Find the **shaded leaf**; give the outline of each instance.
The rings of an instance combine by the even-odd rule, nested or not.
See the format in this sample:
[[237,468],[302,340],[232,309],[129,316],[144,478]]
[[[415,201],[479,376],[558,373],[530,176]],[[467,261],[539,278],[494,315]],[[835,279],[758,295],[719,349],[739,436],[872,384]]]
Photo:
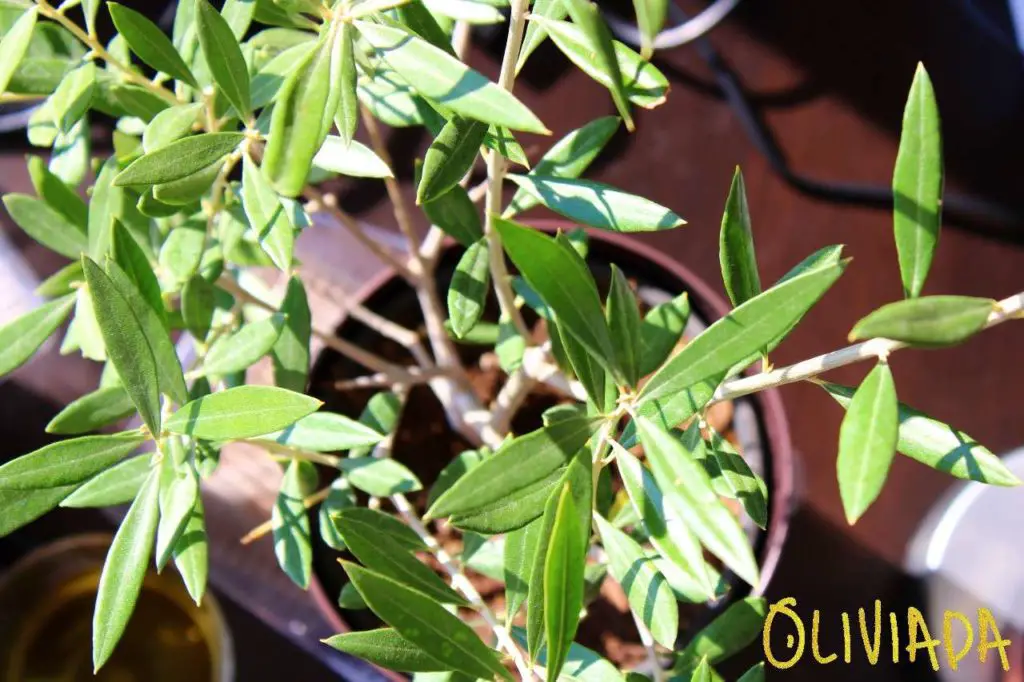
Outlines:
[[[653,474],[661,490],[671,490],[675,493],[664,500],[701,541],[704,546],[750,585],[757,585],[759,580],[757,564],[745,535],[736,518],[720,500],[711,485],[709,478],[693,452],[688,451],[681,442],[644,417],[637,417],[637,430],[646,455],[651,464]],[[703,444],[698,437],[696,447],[702,448]]]
[[65,435],[74,435],[94,431],[126,418],[135,412],[135,405],[122,386],[108,388],[103,388],[85,395],[70,403],[53,418],[46,426],[46,433]]
[[598,182],[578,179],[512,174],[508,178],[546,207],[570,219],[589,226],[616,232],[629,232],[652,231],[673,228],[685,224],[684,220],[670,210],[651,201]]
[[640,330],[641,357],[640,362],[640,377],[646,376],[658,368],[670,355],[681,339],[690,315],[690,306],[688,293],[684,292],[671,300],[656,306],[647,312],[643,319]]
[[464,252],[457,265],[449,287],[447,299],[448,311],[452,329],[456,336],[460,338],[470,331],[480,319],[483,314],[489,289],[490,278],[488,244],[486,239],[480,239]]
[[56,507],[75,490],[74,484],[55,488],[50,488],[27,490],[12,490],[0,488],[0,538],[6,537],[10,533],[35,520]]
[[728,295],[735,307],[761,293],[761,287],[754,247],[750,219],[742,173],[737,166],[734,176],[721,225],[719,253],[724,285]]
[[158,495],[159,491],[159,469],[152,469],[115,535],[100,576],[92,628],[92,648],[94,669],[99,670],[109,658],[122,635],[133,610],[146,573],[154,542],[159,515]]
[[6,92],[17,69],[29,48],[37,21],[38,15],[37,8],[33,6],[19,16],[0,41],[0,92]]
[[768,496],[767,485],[750,467],[746,461],[729,441],[708,426],[709,437],[706,442],[706,450],[705,467],[712,479],[712,483],[719,495],[738,500],[743,506],[750,518],[762,529],[767,528],[768,518]]
[[201,497],[197,497],[194,507],[173,549],[174,562],[190,596],[196,604],[200,605],[206,589],[209,566],[208,538],[205,525],[204,510]]
[[583,603],[584,571],[586,547],[580,528],[579,515],[573,502],[570,486],[567,482],[560,493],[545,559],[544,580],[544,601],[545,633],[547,641],[547,681],[552,682],[558,678],[576,632]]
[[626,593],[632,612],[650,631],[655,641],[666,648],[673,649],[678,635],[678,607],[674,596],[665,578],[635,540],[613,526],[600,516],[595,516],[603,545],[609,557],[609,571]]
[[503,577],[505,585],[506,613],[506,622],[513,622],[526,599],[528,594],[530,572],[544,526],[544,520],[539,518],[518,529],[510,532],[506,537],[504,548]]
[[956,344],[964,341],[985,328],[989,316],[996,308],[997,302],[991,299],[960,296],[930,296],[901,301],[885,305],[860,320],[850,333],[850,341],[880,337],[887,338],[919,346],[934,347]]
[[488,126],[478,121],[454,115],[445,125],[425,153],[420,179],[417,188],[417,203],[426,203],[444,194],[459,183],[474,164]]
[[41,283],[35,290],[36,295],[48,298],[59,298],[75,292],[79,285],[84,282],[84,274],[81,262],[76,260],[59,270]]
[[126,390],[134,403],[151,434],[159,434],[161,425],[160,414],[160,382],[156,360],[143,328],[128,302],[111,279],[90,259],[83,257],[83,264],[93,306],[109,359],[115,366]]
[[388,178],[393,177],[392,171],[382,159],[368,147],[357,141],[353,140],[347,143],[340,137],[328,135],[323,144],[314,156],[312,162],[315,167],[326,171],[354,177],[381,178]]
[[932,83],[923,65],[919,62],[904,111],[900,143],[893,176],[894,213],[894,230],[902,281],[905,295],[909,298],[920,296],[937,244],[941,222],[940,214],[943,182],[942,147],[939,116]]
[[562,20],[567,14],[567,8],[562,0],[535,0],[530,9],[530,16],[525,31],[521,48],[515,69],[516,75],[520,72],[529,57],[547,36],[547,32],[542,23],[536,20],[537,17],[553,20]]
[[181,312],[186,329],[199,341],[205,340],[210,330],[216,303],[216,293],[214,285],[196,273],[185,284],[180,295]]
[[348,562],[342,562],[343,567],[368,605],[381,619],[414,645],[436,657],[445,666],[487,679],[496,675],[509,680],[513,679],[500,663],[495,652],[485,645],[467,625],[428,598],[388,578]]
[[[898,408],[898,451],[928,466],[962,479],[973,480],[993,485],[1010,486],[1020,485],[1020,481],[993,453],[967,434],[932,418],[900,402]],[[846,409],[855,393],[853,388],[821,381],[820,386]]]
[[635,294],[622,273],[616,266],[612,265],[612,279],[607,301],[606,310],[608,326],[616,352],[617,364],[629,385],[635,386],[639,377],[639,366],[641,351],[641,318]]
[[395,494],[413,492],[423,488],[419,480],[407,467],[390,458],[363,457],[351,458],[342,459],[341,466],[352,485],[370,495],[384,497]]
[[543,514],[545,502],[563,479],[563,469],[556,469],[544,478],[517,490],[497,500],[467,512],[451,515],[450,524],[462,530],[492,535],[512,531],[532,521]]
[[195,88],[199,86],[187,65],[170,40],[159,27],[154,24],[144,15],[128,7],[115,2],[108,2],[107,6],[117,31],[125,39],[132,51],[144,62],[155,69],[166,73],[176,80],[182,81]]
[[342,551],[346,548],[346,544],[335,523],[334,516],[343,510],[356,505],[356,496],[347,480],[340,476],[332,482],[327,496],[321,504],[318,513],[318,524],[321,538],[325,544],[335,550]]
[[503,89],[440,48],[396,28],[357,21],[355,25],[361,36],[377,50],[388,64],[423,96],[442,103],[456,113],[482,121],[524,131],[545,134],[549,132],[536,116],[509,92]]
[[46,303],[0,327],[0,376],[6,375],[24,364],[62,323],[68,315],[75,303],[76,295],[70,294],[59,299]]
[[14,222],[33,239],[49,249],[67,258],[76,259],[84,252],[88,250],[88,238],[81,226],[70,221],[65,215],[41,200],[22,194],[13,193],[3,196],[3,203]]
[[176,467],[170,457],[164,456],[160,494],[159,497],[160,519],[158,524],[155,555],[157,567],[160,571],[173,556],[173,551],[191,518],[196,502],[199,498],[199,482],[196,474],[188,464],[183,468]]
[[29,156],[27,164],[29,174],[37,194],[46,204],[61,214],[84,234],[87,230],[88,218],[88,210],[85,201],[61,178],[48,169],[44,160],[38,156]]
[[290,269],[294,250],[294,229],[287,218],[285,210],[278,195],[264,176],[262,169],[255,165],[248,155],[243,155],[242,201],[247,219],[262,248],[278,268],[286,272]]
[[283,388],[300,392],[305,390],[308,376],[310,359],[310,340],[312,333],[312,325],[311,314],[305,290],[301,280],[298,276],[293,276],[289,281],[279,310],[285,317],[285,322],[280,334],[271,351],[271,356],[273,363],[275,384]]
[[592,435],[598,426],[598,420],[579,418],[564,420],[507,442],[493,455],[462,477],[431,506],[425,518],[436,518],[470,512],[507,497],[546,478],[553,472],[567,463]]
[[[528,175],[563,178],[578,178],[590,165],[618,129],[620,121],[619,117],[608,116],[597,119],[569,133],[549,149]],[[539,200],[523,188],[518,188],[503,216],[508,218],[539,204]],[[536,25],[530,22],[528,30]]]
[[195,399],[179,408],[165,423],[166,429],[171,432],[214,441],[247,438],[258,436],[285,428],[305,416],[317,410],[322,403],[314,398],[276,387],[252,385],[232,388]]
[[677,668],[684,670],[696,666],[702,660],[710,664],[721,662],[743,650],[761,637],[768,605],[764,597],[746,597],[732,604],[692,638],[686,648],[678,654]]
[[431,222],[464,246],[468,248],[482,238],[483,232],[480,218],[476,207],[470,198],[467,191],[460,186],[456,185],[439,197],[431,201],[422,204],[422,208]]
[[308,589],[312,568],[312,554],[310,525],[304,500],[305,495],[309,492],[303,484],[310,472],[303,472],[304,468],[316,473],[311,463],[294,459],[287,466],[272,513],[272,522],[275,553],[279,565],[292,581],[304,589]]
[[851,525],[862,515],[879,494],[887,476],[898,443],[898,403],[891,371],[886,363],[880,362],[867,376],[852,398],[840,428],[837,473],[842,501],[847,519]]
[[320,452],[347,450],[351,448],[373,445],[383,440],[384,436],[365,424],[353,420],[343,415],[329,412],[319,411],[302,418],[283,430],[262,436],[262,440],[272,440],[278,443],[299,449]]

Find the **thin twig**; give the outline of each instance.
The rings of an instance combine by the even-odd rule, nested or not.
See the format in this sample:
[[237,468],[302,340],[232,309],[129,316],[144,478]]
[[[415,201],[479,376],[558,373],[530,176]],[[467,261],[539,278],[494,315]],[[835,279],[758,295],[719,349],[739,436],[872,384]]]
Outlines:
[[[507,162],[501,154],[494,152],[489,155],[487,162],[487,190],[485,208],[485,233],[488,239],[490,268],[495,290],[502,313],[510,320],[524,340],[529,340],[528,331],[520,311],[514,304],[515,297],[511,287],[500,236],[494,226],[494,216],[501,214],[503,183]],[[528,0],[512,0],[509,29],[498,84],[505,90],[512,92],[515,78],[515,66],[520,52],[528,4]]]
[[[884,358],[895,351],[906,348],[908,344],[884,338],[876,338],[825,354],[785,367],[747,377],[737,378],[723,383],[716,392],[710,404],[721,402],[767,389],[808,379],[839,367],[870,359]],[[999,302],[989,317],[984,328],[990,328],[1011,319],[1021,318],[1024,313],[1024,291]]]
[[[333,386],[338,391],[380,387],[390,387],[394,385],[394,381],[387,375],[382,373],[378,373],[349,379],[336,381]],[[434,378],[448,375],[448,371],[442,368],[428,367],[421,370],[416,377],[416,381],[402,384],[403,386],[408,387],[413,385],[427,383]]]
[[491,412],[490,421],[491,427],[499,433],[508,433],[512,419],[536,383],[536,380],[529,376],[521,364],[508,378],[500,390],[490,407]]
[[[240,539],[241,545],[248,545],[268,534],[273,531],[273,520],[269,519],[253,529]],[[319,490],[319,491],[303,499],[303,505],[307,510],[326,499],[330,492],[330,487]]]
[[261,448],[272,454],[291,459],[299,459],[337,468],[340,464],[342,458],[334,455],[311,451],[273,441],[263,440],[257,438],[251,439],[238,439],[237,442]]

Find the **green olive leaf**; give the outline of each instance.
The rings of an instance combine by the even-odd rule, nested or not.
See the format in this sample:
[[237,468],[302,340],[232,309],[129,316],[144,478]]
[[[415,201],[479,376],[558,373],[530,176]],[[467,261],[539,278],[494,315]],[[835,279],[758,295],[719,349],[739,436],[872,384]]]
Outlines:
[[761,293],[761,287],[756,258],[744,183],[741,171],[738,166],[734,175],[721,225],[719,253],[723,279],[726,292],[735,307]]
[[71,221],[67,216],[43,201],[24,194],[11,193],[3,196],[3,202],[12,220],[30,237],[47,248],[67,258],[76,259],[84,252],[88,250],[88,238],[81,225]]
[[224,375],[243,371],[269,353],[279,338],[286,324],[286,317],[279,312],[262,320],[246,324],[233,334],[220,337],[213,343],[205,357],[200,370],[205,375]]
[[128,7],[115,2],[108,2],[107,6],[117,31],[125,40],[132,51],[144,62],[155,69],[163,72],[195,88],[200,88],[198,83],[182,57],[161,29],[150,21],[146,16]]
[[417,191],[417,203],[425,203],[437,198],[458,184],[474,164],[487,130],[487,124],[458,116],[454,116],[446,124],[426,152]]
[[928,296],[891,303],[881,307],[859,321],[850,333],[850,341],[881,337],[919,346],[936,347],[959,344],[984,329],[990,315],[996,308],[997,302],[991,299],[962,296]]
[[249,71],[233,30],[225,18],[206,0],[195,0],[196,4],[195,18],[199,42],[204,57],[219,93],[223,95],[233,107],[243,121],[249,117],[251,107]]
[[195,174],[205,169],[236,149],[245,137],[243,132],[217,132],[194,135],[177,140],[146,154],[132,163],[117,175],[113,184],[117,186],[144,185],[158,185],[172,182]]
[[613,264],[612,269],[612,280],[607,300],[606,311],[608,326],[616,351],[617,363],[630,386],[635,386],[640,376],[639,369],[641,350],[640,334],[641,330],[641,318],[636,296],[622,272]]
[[529,575],[544,525],[543,518],[537,518],[526,525],[507,533],[503,553],[503,577],[505,585],[506,611],[506,622],[514,621],[528,594]]
[[422,39],[397,28],[357,21],[355,25],[360,34],[384,59],[393,69],[421,95],[442,103],[456,113],[481,121],[528,132],[548,134],[548,130],[530,110],[511,94],[443,50]]
[[43,488],[52,488],[79,484],[112,466],[134,451],[145,441],[146,437],[137,431],[113,435],[89,436],[59,441],[13,460],[0,467],[0,488],[21,490]]
[[418,478],[404,465],[390,458],[362,457],[350,457],[342,460],[341,465],[352,485],[372,496],[385,497],[396,494],[414,492],[423,488]]
[[179,408],[165,423],[166,430],[172,432],[213,441],[250,438],[283,429],[318,409],[322,403],[317,399],[277,387],[248,385],[228,389],[197,398]]
[[[631,115],[627,92],[617,53],[610,31],[601,14],[597,4],[586,0],[561,0],[573,21],[573,26],[580,31],[592,56],[591,62],[593,68],[603,74],[604,78],[599,81],[609,89],[614,103],[628,130],[633,131],[635,126]],[[556,42],[561,49],[562,44]]]
[[64,321],[75,304],[76,298],[75,294],[69,294],[61,298],[48,302],[0,327],[0,376],[7,375],[25,363]]
[[653,56],[655,39],[664,27],[668,12],[668,2],[664,0],[633,0],[633,5],[641,38],[641,54],[646,60]]
[[547,643],[547,681],[552,682],[558,679],[577,629],[583,604],[584,588],[584,569],[586,557],[586,546],[580,528],[579,515],[575,507],[569,484],[565,483],[560,492],[549,542],[546,551],[544,569],[544,604],[545,632]]
[[85,395],[70,403],[50,421],[46,427],[46,433],[64,435],[75,435],[98,430],[130,416],[135,410],[134,404],[122,386],[102,388]]
[[374,152],[368,147],[357,141],[353,140],[346,143],[342,137],[328,135],[319,150],[315,155],[312,162],[315,167],[325,171],[355,177],[378,178],[393,178],[393,173],[386,163]]
[[[897,451],[928,466],[965,480],[973,480],[992,485],[1009,486],[1021,485],[1020,481],[993,453],[967,434],[939,421],[900,402],[898,408],[898,434]],[[822,381],[820,386],[846,409],[856,391],[852,388]]]
[[266,178],[262,169],[251,160],[248,155],[243,155],[242,201],[247,219],[264,252],[270,257],[278,268],[287,272],[291,266],[294,248],[295,231],[288,219],[281,199]]
[[85,508],[109,507],[131,503],[137,496],[149,474],[151,466],[151,458],[148,453],[126,459],[91,478],[80,486],[60,503],[61,508]]
[[209,567],[209,545],[205,522],[204,508],[201,497],[197,497],[191,513],[173,548],[174,562],[190,596],[196,604],[200,605],[206,589]]
[[686,648],[677,655],[676,669],[686,674],[687,670],[694,668],[703,660],[710,664],[721,662],[741,651],[761,637],[768,606],[764,597],[746,597],[732,604],[692,638]]
[[482,642],[471,628],[431,599],[384,576],[343,560],[342,565],[365,602],[381,619],[414,645],[428,652],[447,668],[461,671],[479,678],[490,679],[496,676],[509,680],[513,679],[501,664],[495,652]]
[[906,297],[914,298],[920,295],[937,245],[941,223],[941,201],[943,184],[942,147],[939,115],[932,83],[923,65],[919,62],[904,111],[900,143],[893,176],[894,230],[901,276]]
[[898,444],[898,403],[891,371],[886,363],[880,362],[866,377],[851,400],[840,429],[837,473],[842,501],[848,522],[853,525],[877,497],[887,477]]
[[480,239],[464,252],[457,265],[448,290],[447,303],[451,327],[457,338],[461,338],[475,326],[483,314],[489,289],[490,278],[488,245],[486,239]]
[[[275,553],[279,565],[289,578],[304,590],[308,588],[312,570],[312,553],[310,524],[304,499],[309,492],[303,483],[310,474],[315,475],[315,470],[310,462],[292,459],[287,466],[272,513],[272,525]],[[304,468],[312,471],[303,472]]]
[[321,640],[327,645],[387,669],[403,672],[433,672],[447,671],[448,667],[431,656],[425,651],[405,638],[393,628],[380,628],[372,630],[340,634]]

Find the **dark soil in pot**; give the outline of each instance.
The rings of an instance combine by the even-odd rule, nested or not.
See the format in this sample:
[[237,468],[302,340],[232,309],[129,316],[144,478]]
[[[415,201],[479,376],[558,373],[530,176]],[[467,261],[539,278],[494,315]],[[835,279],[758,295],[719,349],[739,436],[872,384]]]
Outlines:
[[[763,565],[762,588],[770,576],[784,537],[792,488],[792,459],[785,422],[778,399],[770,393],[724,405],[717,415],[752,467],[769,482],[771,513],[767,532],[751,527]],[[655,305],[683,291],[689,291],[693,312],[686,336],[698,333],[706,320],[713,320],[727,312],[724,304],[698,280],[652,251],[605,235],[592,235],[588,260],[600,286],[609,280],[609,263],[615,262],[637,286],[639,296],[646,305]],[[424,484],[424,490],[408,496],[421,513],[426,509],[428,489],[451,459],[472,446],[448,426],[442,408],[428,387],[420,386],[412,388],[394,442],[392,456],[410,468]],[[622,592],[606,583],[598,599],[588,606],[588,617],[581,621],[577,641],[627,668],[646,658]],[[364,369],[329,349],[320,356],[312,371],[310,393],[324,401],[326,409],[357,417],[370,397],[381,389],[337,390],[336,383],[367,373]],[[332,605],[347,579],[337,560],[340,554],[315,540],[314,570],[330,602],[327,615],[340,629],[368,629],[381,625],[370,611],[342,611]],[[402,280],[392,277],[370,284],[361,299],[364,305],[411,329],[422,330],[422,317],[414,294]],[[474,389],[485,405],[493,399],[505,376],[492,356],[485,355],[486,346],[459,345]],[[407,348],[382,337],[355,320],[347,320],[339,327],[338,334],[395,362],[411,363]],[[513,432],[523,433],[541,426],[541,413],[564,398],[542,385],[530,395],[514,419]],[[503,613],[503,586],[499,581],[467,570],[475,586],[496,613]],[[680,630],[683,635],[705,624],[720,607],[681,604]],[[454,249],[443,254],[437,271],[439,291],[445,292],[459,255]],[[457,554],[461,542],[458,532],[442,528],[436,533],[439,541]],[[750,591],[736,581],[729,599]],[[496,320],[496,308],[485,319]],[[385,500],[382,510],[391,510]]]

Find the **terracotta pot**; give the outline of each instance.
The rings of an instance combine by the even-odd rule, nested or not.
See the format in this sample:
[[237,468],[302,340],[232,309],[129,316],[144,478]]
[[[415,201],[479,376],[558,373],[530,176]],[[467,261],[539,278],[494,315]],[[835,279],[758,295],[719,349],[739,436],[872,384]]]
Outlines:
[[[733,600],[751,593],[762,594],[771,580],[784,545],[795,500],[795,462],[788,425],[780,397],[774,389],[737,400],[737,412],[744,410],[752,417],[745,428],[757,433],[739,434],[742,440],[754,440],[743,447],[744,458],[760,460],[760,467],[751,464],[769,483],[769,523],[766,531],[756,530],[755,546],[761,567],[761,584],[754,589],[736,584],[724,601],[708,609],[703,621],[691,624],[696,627],[704,624]],[[713,289],[684,266],[651,247],[623,235],[591,230],[589,261],[596,270],[613,262],[640,285],[640,294],[665,299],[684,291],[689,292],[693,318],[709,322],[725,316],[731,308]],[[407,285],[389,271],[383,271],[364,285],[351,299],[386,316],[419,308]],[[325,619],[339,632],[352,630],[335,605],[336,594],[327,594],[322,585],[326,583],[332,593],[339,585],[334,577],[323,578],[324,566],[336,566],[336,553],[317,543],[314,551],[315,585],[312,591]],[[438,270],[439,291],[445,291],[457,254],[450,248],[447,255],[442,255]],[[355,342],[365,342],[366,329],[352,320],[344,320],[337,330],[339,335]],[[311,393],[316,393],[316,388],[330,365],[339,359],[321,354],[311,370]],[[573,227],[569,222],[539,220],[531,224],[548,232]],[[386,679],[403,680],[407,678],[389,671],[379,671]],[[375,676],[364,679],[382,679]]]

